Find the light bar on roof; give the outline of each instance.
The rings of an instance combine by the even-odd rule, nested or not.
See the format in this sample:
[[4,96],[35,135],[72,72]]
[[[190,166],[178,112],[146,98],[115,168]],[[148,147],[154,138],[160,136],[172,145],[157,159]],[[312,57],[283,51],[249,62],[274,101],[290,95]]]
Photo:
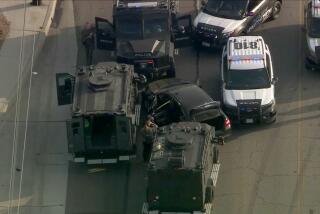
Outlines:
[[137,2],[133,3],[128,3],[128,7],[155,7],[159,4],[156,2]]
[[262,54],[256,54],[252,55],[232,55],[227,58],[231,61],[247,60],[262,60],[264,59],[264,55]]

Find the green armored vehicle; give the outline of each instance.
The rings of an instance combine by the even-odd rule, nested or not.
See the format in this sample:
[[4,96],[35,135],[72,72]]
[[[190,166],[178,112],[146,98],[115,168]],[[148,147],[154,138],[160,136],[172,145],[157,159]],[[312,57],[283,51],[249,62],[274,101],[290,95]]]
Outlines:
[[194,214],[211,214],[214,189],[217,181],[219,169],[219,153],[216,144],[215,131],[213,127],[203,123],[193,122],[180,122],[159,128],[154,143],[148,169],[147,202],[143,204],[142,213],[145,214],[175,213]]
[[80,70],[75,77],[66,73],[57,74],[57,83],[58,105],[72,104],[72,112],[71,119],[67,121],[67,127],[69,151],[74,154],[74,162],[86,162],[89,164],[110,163],[114,163],[120,160],[128,160],[135,155],[136,149],[136,138],[137,128],[139,124],[140,110],[139,97],[134,76],[133,66],[111,62],[102,62],[93,67]]

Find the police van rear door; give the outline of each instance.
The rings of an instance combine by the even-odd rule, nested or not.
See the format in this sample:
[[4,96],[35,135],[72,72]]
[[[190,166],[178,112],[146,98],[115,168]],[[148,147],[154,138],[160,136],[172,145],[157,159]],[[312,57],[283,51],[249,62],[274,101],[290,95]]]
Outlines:
[[100,49],[105,50],[109,50],[111,51],[115,49],[115,37],[114,26],[106,19],[101,18],[99,17],[95,17],[96,33],[96,38],[97,48]]
[[76,117],[69,120],[67,120],[67,127],[68,145],[68,149],[69,153],[71,153],[75,154],[75,158],[80,158],[76,156],[79,153],[83,153],[85,150],[84,140],[83,127],[83,121],[82,117]]
[[129,118],[125,116],[122,116],[118,115],[120,116],[116,116],[116,125],[117,135],[116,133],[117,139],[117,146],[118,150],[123,151],[128,151],[132,149],[133,143],[132,135],[131,118]]

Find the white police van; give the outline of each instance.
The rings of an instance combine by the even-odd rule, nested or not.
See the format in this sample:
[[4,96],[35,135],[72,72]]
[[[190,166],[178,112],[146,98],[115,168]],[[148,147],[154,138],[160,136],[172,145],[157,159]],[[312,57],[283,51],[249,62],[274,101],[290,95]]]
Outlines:
[[203,8],[194,20],[195,38],[195,43],[207,47],[221,47],[225,44],[229,37],[234,36],[244,35],[252,31],[259,25],[269,19],[275,19],[279,17],[282,4],[282,0],[203,0]]
[[305,29],[307,45],[308,51],[307,50],[307,55],[305,63],[306,68],[309,69],[320,69],[320,0],[308,0],[305,6]]
[[223,49],[221,67],[221,75],[222,79],[221,84],[221,91],[223,103],[223,108],[225,112],[233,122],[240,123],[270,123],[276,120],[275,84],[278,78],[274,78],[271,55],[268,47],[261,36],[241,36],[239,37],[230,37]]

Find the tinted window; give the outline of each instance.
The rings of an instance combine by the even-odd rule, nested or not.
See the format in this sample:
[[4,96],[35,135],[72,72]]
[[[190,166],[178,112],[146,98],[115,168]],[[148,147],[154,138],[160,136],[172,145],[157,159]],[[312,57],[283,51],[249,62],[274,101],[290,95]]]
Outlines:
[[262,69],[239,70],[228,70],[226,78],[226,89],[235,90],[257,89],[262,88],[266,88],[270,87],[270,81],[267,70],[264,68],[260,68]]
[[123,38],[138,39],[142,38],[142,21],[139,19],[119,19],[117,23],[116,30],[117,28],[117,35],[119,38]]
[[168,31],[167,28],[168,30],[167,20],[162,18],[153,18],[151,19],[146,19],[144,22],[144,35],[147,37],[152,35],[155,34],[163,33]]
[[241,0],[209,0],[204,9],[204,12],[211,14],[211,15],[220,17],[225,18],[238,19],[242,19],[244,16],[246,11],[247,1]]
[[251,11],[260,4],[262,0],[250,0],[249,3],[248,7],[248,11]]

